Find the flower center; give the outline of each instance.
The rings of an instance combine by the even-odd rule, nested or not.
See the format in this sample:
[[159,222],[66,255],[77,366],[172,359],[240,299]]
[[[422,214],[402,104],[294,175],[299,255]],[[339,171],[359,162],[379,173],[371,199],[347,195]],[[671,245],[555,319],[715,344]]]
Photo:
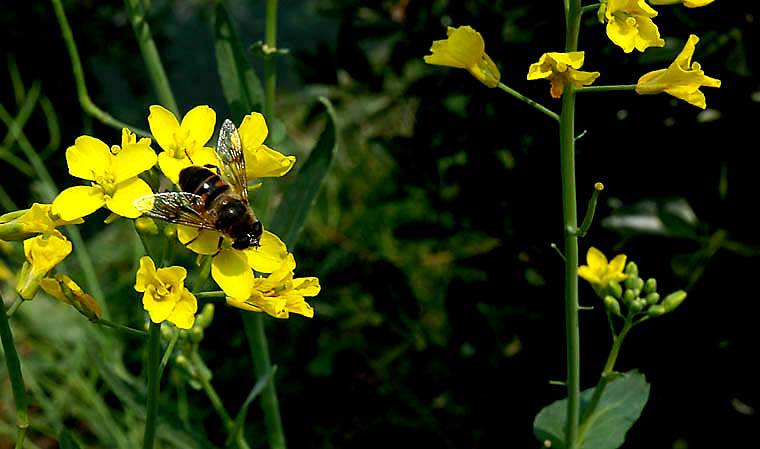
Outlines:
[[104,193],[108,196],[112,196],[115,192],[115,181],[114,177],[111,173],[107,173],[103,176],[95,176],[95,182],[103,189]]

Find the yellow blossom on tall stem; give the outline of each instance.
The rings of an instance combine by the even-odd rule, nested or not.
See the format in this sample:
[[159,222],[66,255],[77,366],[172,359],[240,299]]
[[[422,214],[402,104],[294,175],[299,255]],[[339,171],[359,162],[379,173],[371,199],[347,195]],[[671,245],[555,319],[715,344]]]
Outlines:
[[605,288],[610,281],[621,282],[629,276],[623,272],[626,262],[627,256],[623,254],[618,255],[609,262],[604,254],[599,250],[594,247],[590,247],[587,253],[586,261],[587,265],[578,266],[578,275],[593,285],[596,289],[601,288]]
[[528,80],[546,79],[551,81],[551,88],[550,93],[553,98],[560,98],[564,89],[564,85],[569,83],[576,87],[592,84],[600,74],[599,72],[589,72],[577,70],[583,66],[585,55],[583,51],[565,53],[551,52],[543,54],[538,62],[531,65],[527,77]]
[[264,312],[276,318],[288,318],[290,313],[296,313],[311,318],[314,314],[313,308],[305,301],[305,297],[312,297],[317,295],[321,288],[317,277],[294,278],[295,261],[292,254],[288,254],[287,258],[280,268],[267,277],[255,279],[252,293],[248,298],[242,299],[227,297],[227,304],[245,310],[260,312]]
[[81,136],[75,140],[75,145],[67,148],[66,157],[70,175],[92,182],[91,186],[77,186],[66,189],[57,196],[52,204],[52,213],[67,221],[75,220],[90,214],[104,205],[115,214],[129,218],[136,218],[142,214],[134,207],[134,199],[153,193],[150,187],[144,180],[138,179],[138,175],[154,166],[156,162],[156,153],[150,148],[151,139],[143,138],[137,141],[135,135],[125,128],[122,132],[122,145],[109,147],[99,139],[88,136]]
[[180,171],[184,168],[193,165],[202,166],[208,164],[214,165],[218,164],[214,148],[205,146],[213,136],[216,120],[216,112],[207,105],[196,106],[184,115],[180,123],[172,112],[159,105],[152,105],[149,109],[150,113],[148,119],[150,129],[158,144],[163,150],[158,156],[158,164],[163,173],[174,183],[178,183]]
[[665,41],[660,38],[659,30],[651,19],[659,14],[643,0],[608,0],[605,12],[605,18],[607,22],[606,31],[607,35],[613,43],[619,46],[627,53],[632,52],[634,48],[642,52],[651,47],[664,47]]
[[24,241],[24,252],[26,260],[19,274],[16,289],[22,298],[26,300],[32,299],[36,293],[39,286],[39,281],[54,267],[72,252],[72,244],[63,235],[51,234],[30,238]]
[[643,95],[656,94],[664,92],[705,110],[706,106],[705,95],[698,89],[703,86],[717,88],[721,86],[720,80],[706,76],[699,63],[691,61],[696,43],[700,40],[697,36],[692,34],[680,53],[667,69],[662,69],[645,74],[638,81],[636,85],[636,92]]
[[197,309],[197,301],[195,297],[183,284],[188,273],[184,267],[174,266],[156,269],[154,262],[149,256],[143,256],[140,260],[140,265],[136,277],[135,290],[143,293],[143,307],[148,313],[152,322],[159,324],[164,321],[169,321],[182,329],[189,329],[193,326]]
[[447,39],[434,41],[430,50],[433,54],[424,56],[424,61],[429,64],[466,69],[477,79],[488,87],[493,88],[499,84],[500,78],[500,73],[497,66],[485,52],[485,44],[481,34],[469,26],[462,26],[457,28],[447,27]]
[[270,177],[281,177],[290,171],[296,160],[295,156],[287,156],[263,144],[268,134],[268,129],[263,114],[254,112],[245,116],[238,129],[245,158],[247,180]]

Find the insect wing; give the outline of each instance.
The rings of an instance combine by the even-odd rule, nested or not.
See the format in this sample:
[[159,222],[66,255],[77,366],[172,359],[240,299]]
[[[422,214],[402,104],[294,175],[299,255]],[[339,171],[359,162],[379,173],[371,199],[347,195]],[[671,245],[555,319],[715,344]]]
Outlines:
[[188,192],[164,192],[145,196],[136,199],[134,203],[135,207],[144,214],[150,217],[156,218],[173,223],[185,225],[203,229],[216,229],[214,223],[206,213],[204,206],[204,201],[202,197]]
[[244,156],[241,139],[237,130],[232,120],[226,119],[223,124],[220,131],[216,153],[220,162],[222,177],[231,185],[234,190],[242,195],[247,202],[248,198],[247,183],[247,179]]

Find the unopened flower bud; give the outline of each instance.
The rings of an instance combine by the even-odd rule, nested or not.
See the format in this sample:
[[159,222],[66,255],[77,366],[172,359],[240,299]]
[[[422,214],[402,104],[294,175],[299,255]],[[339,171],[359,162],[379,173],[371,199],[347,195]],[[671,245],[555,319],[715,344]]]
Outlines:
[[608,295],[604,298],[604,302],[605,306],[609,312],[615,315],[621,316],[620,305],[618,301],[613,297]]
[[650,305],[654,305],[658,303],[660,299],[660,295],[656,292],[652,292],[647,295],[645,299],[647,304]]
[[213,319],[214,315],[214,303],[208,303],[204,305],[204,306],[200,314],[196,315],[196,325],[204,329],[208,327],[211,323]]
[[138,232],[145,235],[149,235],[153,236],[158,235],[158,228],[155,222],[152,218],[146,217],[140,217],[135,220],[135,226]]
[[638,268],[634,261],[629,261],[626,266],[624,272],[626,274],[628,274],[632,276],[638,276]]
[[649,307],[647,311],[647,314],[651,317],[656,317],[664,315],[667,312],[664,306],[660,305],[654,305],[650,307]]
[[623,292],[621,285],[617,282],[612,280],[608,282],[608,292],[615,298],[619,298],[621,297]]
[[632,302],[629,307],[632,312],[637,313],[643,310],[643,309],[646,305],[646,301],[640,298],[635,298]]
[[671,312],[676,309],[685,298],[686,298],[687,294],[684,290],[679,290],[672,293],[665,297],[661,305],[665,308],[666,312]]
[[623,295],[623,303],[628,307],[630,307],[631,303],[635,300],[636,296],[633,291],[634,290],[626,289]]
[[188,359],[182,354],[178,354],[175,358],[175,363],[179,366],[185,368],[190,368],[190,364]]
[[32,265],[28,262],[24,262],[22,269],[18,272],[16,289],[17,293],[25,300],[29,300],[33,299],[39,289],[39,282],[45,273],[34,275]]
[[657,284],[655,278],[649,278],[646,282],[643,287],[643,291],[645,294],[649,294],[656,291]]
[[190,340],[194,343],[199,343],[203,340],[204,333],[203,329],[200,327],[194,327],[187,332],[189,332]]

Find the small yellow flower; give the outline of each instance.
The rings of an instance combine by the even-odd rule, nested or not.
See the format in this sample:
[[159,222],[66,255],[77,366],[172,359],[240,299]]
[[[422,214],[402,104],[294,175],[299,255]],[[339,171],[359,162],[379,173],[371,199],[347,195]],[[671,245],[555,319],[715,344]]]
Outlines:
[[63,220],[58,216],[52,213],[52,204],[46,204],[34,203],[31,208],[19,211],[16,211],[0,216],[0,238],[7,240],[23,240],[38,234],[47,234],[54,233],[60,235],[60,231],[54,228],[58,226],[73,224],[80,224],[85,221],[80,218],[70,221]]
[[641,52],[650,47],[664,47],[665,41],[660,36],[658,28],[651,19],[659,14],[643,0],[608,0],[606,7],[605,17],[607,21],[606,32],[611,41],[622,48],[628,54],[635,48]]
[[312,297],[317,295],[321,288],[317,277],[294,278],[295,261],[292,254],[288,254],[287,261],[267,278],[257,278],[254,282],[254,287],[250,296],[243,300],[227,297],[227,304],[245,310],[259,312],[263,311],[276,318],[288,318],[290,313],[295,313],[312,318],[315,310],[305,301],[305,297]]
[[576,87],[592,84],[600,74],[599,72],[588,72],[577,70],[583,66],[585,55],[583,51],[565,53],[551,52],[543,54],[538,62],[531,65],[527,76],[527,80],[547,79],[551,81],[551,96],[554,98],[560,98],[562,94],[565,84],[569,83]]
[[99,139],[88,136],[81,136],[75,140],[75,145],[67,148],[66,155],[69,172],[72,176],[95,182],[90,186],[77,186],[66,189],[57,196],[52,204],[52,213],[70,221],[89,215],[104,205],[114,213],[123,217],[136,218],[142,214],[133,205],[135,199],[152,193],[150,186],[136,176],[156,165],[156,155],[150,146],[150,139],[144,138],[137,141],[135,135],[125,128],[122,132],[122,145],[109,147]]
[[55,266],[71,253],[72,249],[72,244],[63,235],[49,234],[26,239],[23,246],[26,260],[19,274],[16,289],[22,298],[28,300],[33,298],[38,288],[40,280]]
[[143,256],[140,260],[140,267],[136,276],[135,290],[143,293],[143,307],[149,314],[151,320],[155,323],[160,323],[167,320],[173,323],[179,328],[188,329],[193,326],[197,309],[197,301],[195,297],[183,284],[188,273],[185,268],[178,266],[167,267],[156,270],[155,264],[149,256]]
[[703,86],[716,88],[721,86],[720,80],[706,76],[699,63],[691,61],[696,43],[700,40],[697,36],[692,34],[680,53],[667,69],[663,69],[647,73],[638,80],[636,87],[636,92],[643,95],[654,94],[664,92],[705,110],[706,106],[705,95],[698,89]]
[[596,287],[605,288],[610,281],[620,282],[626,279],[628,275],[623,273],[627,257],[623,254],[617,255],[609,264],[605,255],[600,251],[594,247],[590,247],[587,253],[586,260],[587,265],[580,266],[578,269],[578,275],[589,282]]
[[53,297],[63,302],[72,306],[91,321],[98,321],[102,316],[102,312],[100,307],[94,298],[85,292],[68,276],[62,273],[58,273],[52,278],[44,278],[39,282],[44,291]]
[[715,0],[649,0],[649,3],[656,5],[663,5],[682,4],[689,8],[693,8],[705,6],[713,2]]
[[185,114],[180,123],[172,112],[159,105],[151,105],[148,120],[150,129],[158,144],[164,151],[158,155],[158,164],[162,171],[173,183],[178,184],[179,174],[182,169],[191,165],[197,165],[202,166],[208,164],[214,165],[218,164],[214,148],[205,146],[213,136],[216,120],[215,111],[206,105],[197,106]]
[[447,27],[447,39],[434,41],[430,50],[433,54],[424,56],[425,63],[466,69],[477,79],[488,87],[493,88],[499,84],[500,78],[500,73],[497,66],[485,52],[485,44],[482,35],[469,26],[462,26],[457,28]]
[[264,142],[268,134],[268,129],[263,114],[254,112],[245,116],[238,130],[244,153],[247,177],[249,180],[268,177],[281,177],[290,171],[296,160],[295,156],[285,156],[279,152],[265,145]]

